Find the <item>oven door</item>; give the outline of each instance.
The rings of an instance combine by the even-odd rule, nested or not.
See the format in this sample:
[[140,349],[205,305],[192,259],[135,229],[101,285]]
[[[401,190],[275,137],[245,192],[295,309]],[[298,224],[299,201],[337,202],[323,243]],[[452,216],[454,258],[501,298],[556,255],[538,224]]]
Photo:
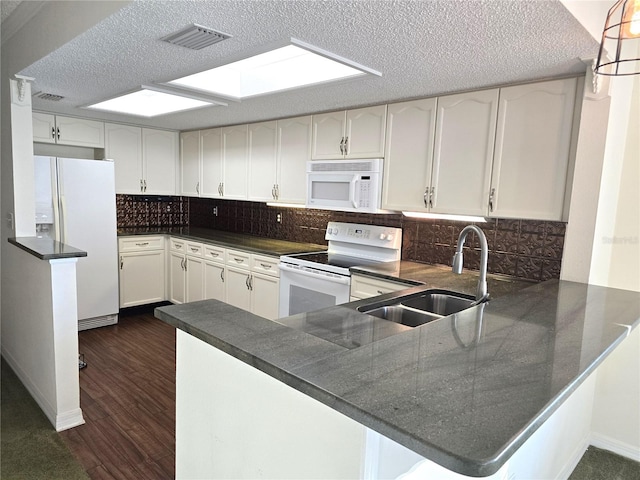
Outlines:
[[350,277],[331,273],[311,268],[295,266],[285,263],[280,263],[280,279],[279,318],[285,317],[299,313],[308,312],[335,305],[348,302],[350,293]]

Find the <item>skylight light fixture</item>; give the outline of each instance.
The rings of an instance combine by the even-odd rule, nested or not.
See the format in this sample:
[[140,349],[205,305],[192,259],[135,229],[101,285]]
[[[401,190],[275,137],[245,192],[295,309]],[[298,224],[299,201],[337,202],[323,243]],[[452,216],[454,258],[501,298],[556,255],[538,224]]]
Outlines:
[[167,85],[175,85],[234,99],[240,99],[324,83],[370,75],[381,76],[379,72],[295,39],[291,39],[288,45],[228,64],[171,81]]
[[108,100],[87,106],[86,108],[136,116],[151,117],[192,109],[208,106],[219,105],[225,105],[211,100],[178,94],[153,86],[142,86],[140,90],[122,95]]

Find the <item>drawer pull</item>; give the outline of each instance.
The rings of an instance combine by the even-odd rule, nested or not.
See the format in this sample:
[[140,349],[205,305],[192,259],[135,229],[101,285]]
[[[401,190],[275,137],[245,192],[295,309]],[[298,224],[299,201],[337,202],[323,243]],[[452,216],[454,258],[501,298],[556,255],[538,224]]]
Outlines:
[[233,259],[238,263],[243,263],[244,261],[245,260],[240,258],[234,257]]
[[379,294],[383,294],[384,292],[381,290],[377,290],[378,295]]
[[209,254],[213,257],[218,257],[219,255],[218,253],[212,252]]
[[137,246],[141,247],[149,245],[149,242],[143,242],[139,243],[136,243]]
[[182,245],[180,244],[174,244],[174,248],[179,249],[183,248],[182,247]]
[[260,264],[263,268],[268,269],[272,268],[272,265],[263,263],[260,263]]
[[198,252],[199,250],[199,248],[195,247],[191,247],[191,251],[194,252]]

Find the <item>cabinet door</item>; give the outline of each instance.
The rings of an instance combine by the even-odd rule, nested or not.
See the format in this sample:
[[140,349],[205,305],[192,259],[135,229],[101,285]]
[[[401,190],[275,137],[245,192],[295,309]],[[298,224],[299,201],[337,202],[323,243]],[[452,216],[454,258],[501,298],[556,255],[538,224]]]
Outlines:
[[325,114],[313,115],[312,120],[312,159],[340,159],[344,157],[344,153],[342,147],[345,133],[346,115],[345,111],[339,111]]
[[142,143],[142,130],[138,127],[116,124],[111,124],[107,123],[105,126],[105,156],[110,159],[114,159],[116,193],[123,194],[140,194],[143,190]]
[[104,148],[105,144],[104,139],[104,122],[60,116],[56,116],[56,130],[58,133],[57,143],[66,145],[83,146],[97,148]]
[[204,299],[214,299],[222,301],[226,301],[225,288],[225,266],[218,263],[210,261],[204,261]]
[[506,218],[518,218],[562,221],[563,207],[570,149],[576,86],[577,79],[572,78],[504,88],[500,92],[495,152],[491,186],[492,196],[488,212],[490,216]]
[[386,115],[387,109],[387,105],[380,105],[371,107],[347,111],[346,118],[345,140],[346,144],[346,158],[380,158],[384,156],[385,142]]
[[180,134],[180,154],[181,176],[181,194],[187,196],[199,196],[199,187],[201,167],[201,140],[199,131],[193,131],[191,132],[185,132]]
[[229,199],[247,200],[248,154],[247,125],[239,125],[241,126],[226,127],[222,129],[223,147],[223,197]]
[[253,124],[250,124],[248,128],[249,142],[249,175],[248,196],[249,200],[262,202],[273,201],[276,199],[276,192],[277,126],[277,121],[271,121]]
[[223,130],[219,128],[200,131],[202,155],[202,170],[200,190],[200,196],[207,197],[220,197],[223,179],[222,131]]
[[169,300],[173,303],[179,304],[185,302],[185,255],[180,253],[170,252],[169,265],[170,274],[169,285]]
[[185,261],[185,274],[186,279],[185,290],[185,301],[188,302],[196,301],[204,299],[204,259],[187,255]]
[[160,195],[175,195],[176,191],[176,170],[178,162],[178,132],[148,129],[144,128],[142,131],[143,137],[143,163],[145,171],[145,193]]
[[50,143],[56,143],[55,134],[55,115],[49,114],[35,112],[32,114],[33,134],[33,142]]
[[251,312],[262,317],[272,320],[279,318],[279,278],[252,272],[250,283],[251,289]]
[[430,212],[453,214],[486,215],[486,206],[490,187],[498,103],[498,89],[447,96],[438,98],[437,107],[435,144],[430,196],[431,202]]
[[429,186],[432,164],[436,114],[436,98],[405,102],[388,105],[387,138],[384,164],[383,183],[383,208],[394,210],[425,211],[427,207],[425,193]]
[[248,270],[236,268],[237,267],[227,266],[226,271],[225,283],[226,289],[226,302],[234,306],[250,311],[251,307],[251,297],[249,288],[249,277],[250,275]]
[[311,158],[311,116],[300,117],[282,120],[278,120],[278,161],[277,184],[277,201],[286,203],[305,204],[306,200],[306,164]]
[[120,292],[120,307],[122,308],[158,302],[165,300],[165,261],[164,250],[120,253],[120,260],[119,284]]

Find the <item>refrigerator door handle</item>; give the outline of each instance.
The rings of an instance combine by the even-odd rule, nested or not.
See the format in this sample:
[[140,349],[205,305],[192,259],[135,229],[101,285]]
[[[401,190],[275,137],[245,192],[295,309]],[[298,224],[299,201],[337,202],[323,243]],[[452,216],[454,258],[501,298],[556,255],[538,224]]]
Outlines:
[[59,199],[60,217],[59,215],[60,220],[59,225],[59,240],[61,243],[65,243],[66,236],[66,221],[65,216],[66,206],[65,199],[64,195],[60,195]]

